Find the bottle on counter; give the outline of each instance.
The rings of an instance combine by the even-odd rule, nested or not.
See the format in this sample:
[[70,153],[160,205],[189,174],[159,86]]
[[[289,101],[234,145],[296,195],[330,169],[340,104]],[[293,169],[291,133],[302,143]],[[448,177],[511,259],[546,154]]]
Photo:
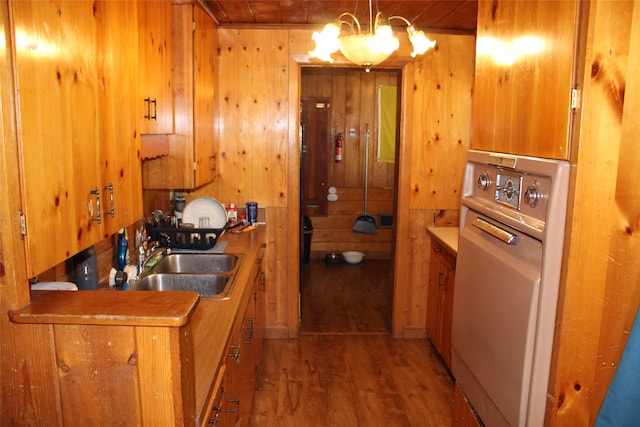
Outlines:
[[74,281],[79,290],[98,290],[99,286],[98,279],[98,274],[97,257],[96,252],[93,246],[92,246],[74,256],[74,262],[75,266],[74,273]]
[[235,223],[238,221],[238,212],[236,204],[232,203],[230,203],[227,209],[227,220],[232,222]]
[[129,261],[129,254],[127,234],[125,228],[122,228],[119,232],[118,236],[117,247],[117,265],[116,267],[117,271],[123,271],[125,267]]
[[246,206],[247,220],[250,225],[254,225],[257,222],[258,206],[257,202],[247,202]]

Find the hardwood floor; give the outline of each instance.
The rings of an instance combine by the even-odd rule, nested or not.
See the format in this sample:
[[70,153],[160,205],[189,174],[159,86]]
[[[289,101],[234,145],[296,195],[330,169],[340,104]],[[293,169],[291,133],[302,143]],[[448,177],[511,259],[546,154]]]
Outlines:
[[291,426],[300,427],[331,426],[350,427],[451,426],[453,389],[452,378],[427,340],[402,340],[389,337],[392,300],[392,275],[389,261],[367,260],[361,265],[326,265],[323,260],[311,260],[303,270],[305,284],[302,293],[302,322],[299,338],[294,340],[265,340],[260,374],[257,384],[249,426]]
[[355,265],[344,264],[330,265],[321,260],[312,260],[303,266],[303,286],[301,298],[301,317],[300,334],[317,333],[390,333],[392,301],[393,276],[390,260],[364,260],[361,264]]
[[297,427],[334,426],[367,426],[451,426],[453,385],[450,375],[426,340],[398,340],[385,335],[311,335],[301,336],[296,340],[265,340],[261,375],[257,383],[250,422],[250,426],[293,426]]

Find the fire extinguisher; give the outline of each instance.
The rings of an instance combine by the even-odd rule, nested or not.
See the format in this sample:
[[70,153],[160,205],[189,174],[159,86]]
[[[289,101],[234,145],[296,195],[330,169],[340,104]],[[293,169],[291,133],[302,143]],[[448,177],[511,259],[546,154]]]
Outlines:
[[343,134],[339,132],[336,136],[335,141],[335,161],[336,163],[340,163],[342,162],[342,158],[343,138]]

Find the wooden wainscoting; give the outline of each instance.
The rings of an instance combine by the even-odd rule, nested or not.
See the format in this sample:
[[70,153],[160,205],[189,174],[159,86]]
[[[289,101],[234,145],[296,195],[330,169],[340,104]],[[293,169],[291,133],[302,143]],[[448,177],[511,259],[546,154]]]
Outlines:
[[[311,217],[313,232],[311,244],[311,258],[323,258],[327,252],[341,252],[351,250],[364,252],[367,258],[388,259],[392,256],[392,228],[377,228],[377,234],[373,235],[353,232],[352,228],[358,216],[363,215],[364,205],[364,188],[351,188],[341,187],[337,189],[338,200],[329,204],[329,214],[325,217]],[[393,189],[377,188],[368,188],[368,215],[373,216],[379,226],[378,213],[393,213]]]

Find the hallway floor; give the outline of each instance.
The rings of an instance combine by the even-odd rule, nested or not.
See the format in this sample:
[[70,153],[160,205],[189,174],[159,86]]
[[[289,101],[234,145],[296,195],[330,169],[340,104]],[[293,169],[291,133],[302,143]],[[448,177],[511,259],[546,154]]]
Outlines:
[[321,260],[311,259],[303,268],[303,286],[301,298],[301,315],[300,334],[315,333],[390,333],[393,291],[393,275],[390,260],[364,260],[361,264],[355,265],[346,264],[330,265]]
[[265,340],[261,372],[257,384],[250,421],[250,426],[294,426],[298,427],[333,426],[387,427],[392,426],[451,426],[453,383],[451,376],[427,340],[418,339],[408,340],[391,338],[389,334],[392,302],[392,275],[389,261],[367,260],[359,265],[327,265],[321,260],[311,260],[303,270],[305,283],[303,288],[301,333],[297,340]]

